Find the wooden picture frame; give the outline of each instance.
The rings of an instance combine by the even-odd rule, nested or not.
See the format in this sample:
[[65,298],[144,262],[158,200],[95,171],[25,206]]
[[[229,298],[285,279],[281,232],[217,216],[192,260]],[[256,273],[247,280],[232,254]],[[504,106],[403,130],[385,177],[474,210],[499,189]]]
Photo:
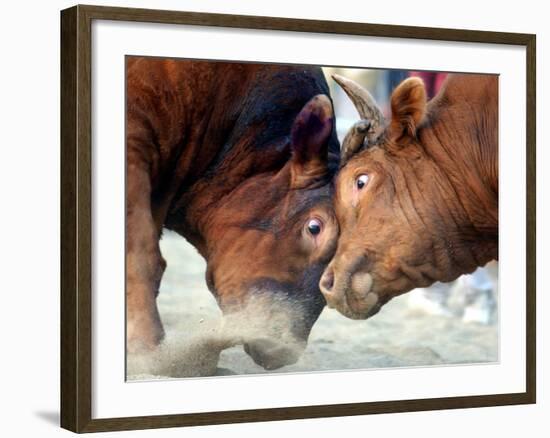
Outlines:
[[[536,397],[536,271],[535,225],[536,217],[535,184],[535,143],[536,79],[535,75],[536,35],[509,33],[296,19],[89,6],[79,6],[61,11],[61,426],[75,432],[88,432],[263,421],[343,416],[535,403]],[[527,182],[526,311],[526,391],[520,393],[342,404],[169,415],[92,419],[92,329],[92,295],[91,280],[92,222],[91,205],[92,201],[91,110],[92,101],[91,82],[91,25],[93,20],[105,20],[192,25],[318,33],[482,43],[522,46],[526,48],[526,108]]]

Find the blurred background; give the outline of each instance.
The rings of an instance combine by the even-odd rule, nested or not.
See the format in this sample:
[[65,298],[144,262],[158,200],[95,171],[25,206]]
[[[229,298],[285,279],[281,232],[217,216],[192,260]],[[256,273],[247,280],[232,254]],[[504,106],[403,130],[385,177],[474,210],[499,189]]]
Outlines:
[[[333,309],[325,308],[312,330],[306,351],[298,363],[268,373],[318,371],[394,367],[429,366],[433,365],[496,362],[499,358],[498,304],[498,263],[492,262],[487,266],[447,284],[437,283],[429,288],[417,289],[393,299],[374,317],[365,321],[356,321],[345,318]],[[163,278],[158,299],[159,310],[166,330],[165,344],[176,344],[184,338],[196,338],[214,331],[221,321],[221,313],[204,280],[206,264],[196,250],[181,237],[166,230],[161,240],[161,250],[167,262],[167,268]],[[334,72],[353,79],[369,90],[385,113],[389,115],[389,96],[396,85],[410,75],[422,76],[430,98],[436,93],[445,77],[440,73],[357,69],[324,68],[335,107],[338,135],[341,142],[348,129],[358,118],[357,112],[345,94],[330,77]],[[268,372],[254,363],[239,345],[221,352],[217,375],[252,374]],[[133,375],[130,367],[128,379],[137,380],[167,377],[135,371]]]

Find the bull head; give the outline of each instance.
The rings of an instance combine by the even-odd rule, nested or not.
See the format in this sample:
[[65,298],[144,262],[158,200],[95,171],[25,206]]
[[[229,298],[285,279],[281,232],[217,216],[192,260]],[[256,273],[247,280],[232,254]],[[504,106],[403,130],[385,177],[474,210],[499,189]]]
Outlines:
[[245,350],[255,362],[267,369],[272,369],[296,362],[305,347],[309,333],[325,304],[318,285],[321,274],[334,253],[338,231],[332,205],[332,179],[334,171],[329,168],[329,143],[334,142],[332,104],[326,95],[318,95],[311,99],[296,116],[289,134],[289,150],[292,158],[278,171],[263,173],[250,178],[237,189],[221,200],[208,225],[207,240],[213,243],[207,254],[207,282],[225,315],[227,330],[246,328],[241,335]]
[[391,121],[386,125],[377,106],[368,92],[352,81],[336,76],[335,80],[341,85],[352,100],[363,119],[350,130],[343,143],[344,162],[336,181],[335,208],[340,228],[340,235],[336,254],[322,276],[320,286],[329,306],[352,318],[360,319],[372,316],[391,298],[417,287],[425,287],[436,281],[450,281],[493,259],[497,255],[498,214],[498,184],[490,177],[497,165],[497,81],[478,76],[448,79],[444,90],[446,94],[437,96],[428,112],[425,86],[420,78],[408,78],[393,91],[391,98]]

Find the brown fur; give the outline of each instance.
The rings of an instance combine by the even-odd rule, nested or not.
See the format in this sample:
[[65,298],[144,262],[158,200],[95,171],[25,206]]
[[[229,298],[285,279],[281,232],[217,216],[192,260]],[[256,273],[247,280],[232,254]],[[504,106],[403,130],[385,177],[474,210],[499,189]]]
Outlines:
[[[257,290],[270,296],[283,295],[303,313],[294,334],[303,341],[325,303],[316,283],[334,251],[337,229],[332,209],[328,150],[333,151],[331,161],[337,160],[338,146],[334,133],[330,99],[316,94],[328,94],[328,88],[319,68],[141,58],[129,58],[127,69],[127,299],[128,349],[152,348],[162,337],[162,328],[155,300],[164,267],[158,244],[163,226],[176,231],[192,243],[207,261],[207,283],[225,313],[242,310]],[[323,233],[313,239],[304,228],[311,217],[320,217],[325,225]],[[270,317],[267,313],[264,317],[268,337]],[[269,367],[259,353],[252,357]]]
[[[439,95],[426,106],[426,94],[420,78],[408,79],[398,86],[391,97],[392,119],[379,145],[360,152],[347,163],[338,175],[335,206],[341,230],[337,252],[326,271],[321,284],[328,302],[353,318],[366,318],[377,312],[381,306],[393,297],[417,287],[425,287],[436,281],[448,282],[498,257],[498,79],[494,76],[470,75],[450,75]],[[366,273],[371,275],[367,290],[357,290],[352,286],[355,277],[364,279]],[[361,173],[369,176],[369,183],[360,191],[356,186],[356,180]],[[374,294],[368,298],[369,306],[364,305],[368,291]]]

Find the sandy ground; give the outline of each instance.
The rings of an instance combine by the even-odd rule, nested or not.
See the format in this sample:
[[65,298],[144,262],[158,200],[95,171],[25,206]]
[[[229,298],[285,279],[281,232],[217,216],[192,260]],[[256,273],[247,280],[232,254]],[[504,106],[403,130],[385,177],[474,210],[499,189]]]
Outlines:
[[[311,333],[306,351],[296,364],[269,372],[274,373],[295,372],[452,364],[493,362],[498,360],[498,324],[487,325],[463,321],[458,317],[434,315],[411,305],[410,293],[390,301],[375,317],[365,321],[355,321],[347,319],[335,311],[325,308]],[[168,265],[161,286],[158,302],[160,312],[166,331],[164,345],[154,358],[128,357],[128,380],[138,380],[205,375],[255,374],[268,372],[256,365],[240,346],[235,346],[222,351],[216,367],[217,352],[209,348],[202,340],[215,334],[222,315],[204,280],[205,262],[184,239],[167,231],[161,241],[161,249]]]

